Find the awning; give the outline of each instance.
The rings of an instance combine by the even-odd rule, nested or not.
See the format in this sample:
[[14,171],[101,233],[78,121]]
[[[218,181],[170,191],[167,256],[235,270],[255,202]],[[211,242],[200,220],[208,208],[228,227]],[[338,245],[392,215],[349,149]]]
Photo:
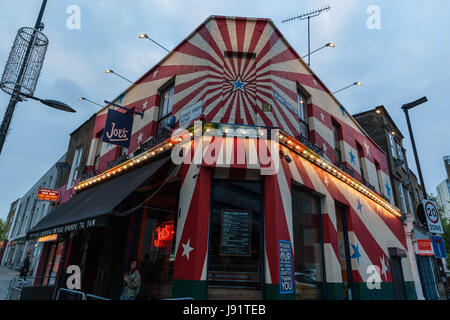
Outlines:
[[169,160],[170,156],[165,157],[145,165],[121,176],[112,179],[77,194],[69,201],[57,207],[45,217],[26,234],[31,238],[66,232],[79,230],[90,227],[105,225],[109,214],[118,205],[138,187],[142,184]]

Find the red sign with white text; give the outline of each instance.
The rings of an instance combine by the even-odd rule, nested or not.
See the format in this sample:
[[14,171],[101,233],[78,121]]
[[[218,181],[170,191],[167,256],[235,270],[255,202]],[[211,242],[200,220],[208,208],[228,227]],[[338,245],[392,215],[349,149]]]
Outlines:
[[39,188],[37,196],[37,200],[58,202],[59,197],[59,191],[60,190]]
[[416,248],[416,252],[418,255],[427,256],[433,256],[434,254],[431,242],[429,239],[417,239]]

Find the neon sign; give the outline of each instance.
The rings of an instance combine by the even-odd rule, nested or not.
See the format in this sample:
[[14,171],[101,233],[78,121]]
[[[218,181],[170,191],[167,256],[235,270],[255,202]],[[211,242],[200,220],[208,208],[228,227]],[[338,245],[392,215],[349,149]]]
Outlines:
[[155,248],[170,248],[172,242],[174,230],[173,229],[173,223],[174,222],[170,221],[169,222],[165,222],[161,223],[155,225],[153,233],[153,239],[152,243]]

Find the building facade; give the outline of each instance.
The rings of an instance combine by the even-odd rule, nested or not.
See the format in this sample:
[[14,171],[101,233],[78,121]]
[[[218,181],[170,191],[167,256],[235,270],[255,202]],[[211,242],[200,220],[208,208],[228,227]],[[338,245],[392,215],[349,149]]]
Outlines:
[[443,216],[446,218],[450,219],[450,156],[446,156],[443,158],[446,171],[447,175],[447,179],[445,180],[436,187],[437,199],[438,204],[443,210]]
[[354,115],[354,117],[379,146],[386,152],[391,181],[392,190],[389,190],[388,196],[393,199],[395,204],[407,218],[405,221],[405,233],[407,237],[409,257],[413,270],[413,274],[415,279],[416,291],[419,299],[439,299],[437,273],[433,257],[427,256],[421,253],[417,253],[416,246],[417,239],[429,239],[429,233],[426,225],[417,215],[418,208],[422,206],[422,199],[424,199],[421,188],[414,173],[409,169],[407,161],[406,152],[402,142],[404,137],[392,119],[384,106],[379,106],[373,109]]
[[[123,275],[130,261],[135,259],[139,262],[143,280],[139,298],[193,297],[199,299],[416,299],[416,293],[402,215],[395,205],[386,153],[371,139],[294,50],[270,20],[215,16],[211,16],[163,59],[114,100],[129,111],[109,105],[96,114],[94,127],[91,133],[86,177],[73,185],[73,197],[59,206],[28,233],[31,238],[56,235],[61,242],[60,271],[72,264],[80,265],[82,272],[82,291],[112,298],[120,297]],[[104,142],[107,115],[112,109],[134,115],[129,148]],[[372,275],[376,279],[374,288],[369,284]]]
[[37,196],[39,188],[54,189],[58,189],[58,185],[60,178],[60,170],[58,164],[65,162],[65,154],[32,186],[18,201],[10,231],[8,237],[8,244],[3,261],[3,264],[7,265],[12,268],[17,269],[21,267],[28,250],[32,252],[29,276],[35,275],[37,263],[39,259],[42,247],[35,239],[28,239],[26,236],[28,231],[50,212],[53,208],[53,204],[48,201],[37,200]]
[[[8,236],[11,228],[14,217],[17,207],[17,205],[20,199],[18,199],[11,203],[9,212],[8,213],[6,221],[6,236]],[[1,265],[3,265],[7,264],[7,257],[3,262],[4,255],[8,244],[8,240],[4,240],[2,244],[0,246],[0,261]]]

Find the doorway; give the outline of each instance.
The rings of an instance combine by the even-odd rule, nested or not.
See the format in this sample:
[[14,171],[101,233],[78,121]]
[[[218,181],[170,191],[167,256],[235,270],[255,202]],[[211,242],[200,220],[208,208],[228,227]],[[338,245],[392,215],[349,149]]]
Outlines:
[[395,298],[398,300],[406,300],[406,293],[404,280],[400,257],[395,256],[391,256],[391,261],[392,273],[394,289]]
[[335,207],[337,226],[338,237],[339,259],[341,268],[343,287],[343,300],[352,300],[352,288],[353,282],[350,249],[348,235],[348,218],[347,220],[348,207],[345,206],[339,203],[336,203]]
[[262,299],[263,265],[263,190],[260,182],[228,180],[213,180],[212,185],[210,215],[210,233],[208,267],[208,299]]

